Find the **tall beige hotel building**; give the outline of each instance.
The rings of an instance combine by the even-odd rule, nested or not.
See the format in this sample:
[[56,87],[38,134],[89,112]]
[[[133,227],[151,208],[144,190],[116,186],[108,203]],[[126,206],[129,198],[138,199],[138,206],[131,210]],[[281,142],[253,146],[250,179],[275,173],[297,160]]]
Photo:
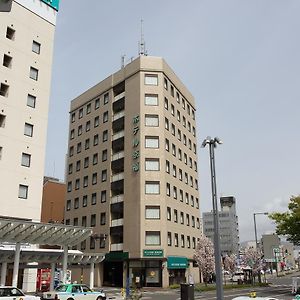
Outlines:
[[142,55],[82,94],[71,102],[69,138],[66,179],[67,189],[65,219],[66,224],[93,227],[95,236],[77,246],[78,250],[105,253],[105,260],[97,266],[95,284],[102,285],[124,286],[128,281],[139,286],[168,286],[182,281],[193,276],[195,282],[199,281],[199,272],[193,260],[193,256],[200,230],[199,194],[198,187],[196,128],[194,98],[173,71],[162,58]]

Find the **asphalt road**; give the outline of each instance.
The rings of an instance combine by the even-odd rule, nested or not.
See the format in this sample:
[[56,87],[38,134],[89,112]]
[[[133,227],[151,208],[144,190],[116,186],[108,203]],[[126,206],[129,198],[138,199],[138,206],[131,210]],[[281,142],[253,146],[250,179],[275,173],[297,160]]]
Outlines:
[[[291,294],[291,284],[292,282],[291,277],[296,275],[300,276],[299,272],[292,275],[287,275],[283,277],[277,277],[275,276],[268,279],[268,281],[273,284],[268,287],[253,289],[257,292],[257,296],[266,297],[268,296],[276,298],[280,300],[284,300],[286,299],[291,300],[295,298]],[[181,300],[180,294],[180,290],[158,289],[149,289],[145,288],[143,294],[142,300]],[[230,290],[224,290],[224,300],[230,300],[236,297],[241,296],[247,296],[252,289],[234,289]],[[210,292],[195,292],[195,300],[204,300],[202,299],[210,300],[217,299],[215,290]],[[115,289],[108,291],[108,298],[117,300],[118,299],[122,299],[120,296],[120,290]]]

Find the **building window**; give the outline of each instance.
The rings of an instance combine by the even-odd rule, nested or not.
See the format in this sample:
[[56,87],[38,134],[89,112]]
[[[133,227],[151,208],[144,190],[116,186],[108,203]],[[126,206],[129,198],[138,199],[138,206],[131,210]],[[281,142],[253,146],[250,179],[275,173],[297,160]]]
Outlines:
[[103,113],[103,123],[109,122],[108,121],[108,111],[107,111]]
[[178,223],[178,213],[177,209],[174,209],[174,222],[177,223]]
[[0,128],[4,128],[5,126],[6,116],[2,114],[0,114]]
[[69,150],[69,157],[72,157],[74,153],[74,146],[71,146]]
[[29,198],[28,197],[28,187],[29,189],[28,185],[24,185],[20,184],[19,187],[18,198],[25,199]]
[[89,149],[90,145],[90,139],[86,139],[85,142],[85,150]]
[[174,117],[175,113],[175,109],[173,104],[171,104],[171,113]]
[[80,187],[80,179],[76,179],[75,182],[75,190],[78,190]]
[[159,119],[158,115],[146,115],[145,118],[145,126],[152,127],[158,127],[159,125]]
[[185,246],[185,240],[184,235],[181,235],[181,247],[184,248]]
[[71,122],[74,123],[75,121],[75,115],[74,111],[71,115]]
[[35,67],[30,67],[30,78],[36,81],[38,80],[38,71],[39,73],[38,69],[34,68]]
[[175,177],[176,179],[177,175],[177,170],[176,165],[173,164],[173,177]]
[[97,183],[97,173],[93,173],[92,176],[92,185],[98,184]]
[[79,118],[80,120],[83,116],[83,108],[80,108],[79,111]]
[[157,158],[146,158],[145,161],[145,170],[148,171],[159,171],[160,168],[159,163],[159,159]]
[[181,120],[181,117],[180,112],[181,111],[177,110],[177,119],[180,123]]
[[182,151],[179,147],[178,152],[178,157],[181,162],[182,159]]
[[167,91],[168,89],[168,81],[165,77],[164,79],[164,87]]
[[33,125],[28,123],[25,123],[24,130],[24,135],[31,137],[33,136]]
[[171,96],[174,97],[174,88],[171,84],[170,88]]
[[86,129],[85,127],[86,132],[90,131],[91,123],[92,122],[88,121],[86,123]]
[[78,133],[77,133],[79,137],[82,133],[82,125],[79,125],[78,128]]
[[68,174],[72,174],[73,170],[73,164],[71,164],[73,163],[69,164],[68,169]]
[[99,125],[99,116],[96,116],[94,119],[94,127],[98,127]]
[[108,139],[108,131],[106,130],[104,131],[103,132],[103,142],[107,141]]
[[101,237],[100,240],[100,246],[99,244],[100,248],[105,248],[105,243],[106,237]]
[[76,172],[80,171],[81,167],[81,162],[79,159],[76,163]]
[[91,227],[95,227],[96,225],[96,214],[92,214],[91,216],[90,225]]
[[95,205],[97,202],[97,194],[95,193],[93,193],[91,197],[91,205]]
[[31,155],[26,153],[22,153],[22,156],[21,165],[26,167],[30,167],[31,159]]
[[196,240],[194,236],[192,239],[192,248],[195,249],[196,247]]
[[169,151],[169,140],[167,139],[165,139],[165,150],[168,151]]
[[35,41],[33,41],[32,46],[32,52],[37,53],[35,54],[40,54],[41,44]]
[[169,110],[168,109],[168,100],[166,97],[164,100],[164,105],[165,109]]
[[86,114],[90,114],[91,112],[91,103],[88,103],[86,107]]
[[171,221],[171,208],[169,207],[167,207],[167,220],[170,221]]
[[166,183],[166,195],[169,196],[170,196],[170,192],[171,186],[170,188],[170,183]]
[[86,248],[86,240],[85,240],[81,242],[81,250],[85,250]]
[[98,162],[98,153],[95,153],[93,156],[93,165],[96,165]]
[[104,94],[104,104],[107,104],[109,101],[109,93],[105,93],[107,94]]
[[145,186],[145,193],[148,194],[159,194],[160,192],[160,183],[155,181],[151,182],[153,181],[146,181]]
[[179,169],[179,180],[182,181],[182,178],[183,174],[182,169]]
[[166,172],[169,173],[170,173],[170,163],[167,159],[166,161]]
[[3,66],[8,67],[6,68],[11,68],[12,64],[12,57],[8,55],[4,54],[3,59]]
[[82,148],[81,143],[82,142],[78,143],[77,144],[77,153],[80,153]]
[[176,232],[174,235],[174,246],[177,247],[178,247],[178,235]]
[[158,95],[156,94],[146,94],[145,97],[145,105],[150,106],[158,106]]
[[182,212],[180,212],[180,224],[184,224],[184,213]]
[[156,85],[157,87],[158,83],[158,75],[156,74],[145,74],[145,76],[144,81],[145,85]]
[[101,178],[102,182],[105,182],[107,179],[107,170],[102,170],[102,173]]
[[97,133],[95,136],[94,134],[93,143],[94,146],[98,145],[99,141],[99,136]]
[[175,186],[173,186],[173,198],[176,199],[177,199],[177,187]]
[[190,248],[191,246],[190,240],[190,236],[187,236],[187,248]]
[[183,190],[180,189],[180,194],[179,192],[180,197],[180,201],[183,202]]
[[84,168],[88,168],[89,164],[89,157],[85,157],[84,160]]
[[172,144],[172,155],[176,157],[176,148],[175,144]]
[[106,149],[102,151],[102,162],[106,161],[108,157],[107,154],[107,149]]
[[86,216],[82,216],[82,220],[81,225],[84,227],[88,226],[87,225],[87,217]]
[[106,213],[104,212],[103,211],[100,215],[100,223],[101,225],[105,225],[106,223]]
[[75,135],[75,132],[73,128],[70,132],[70,140],[74,139]]
[[14,40],[15,38],[15,30],[13,28],[9,27],[7,27],[6,34],[6,38],[11,39],[9,40]]
[[27,97],[27,106],[32,107],[30,108],[35,108],[36,104],[36,97],[32,95],[28,94]]
[[99,108],[100,106],[100,100],[98,97],[95,101],[95,110]]
[[107,202],[106,201],[106,190],[102,191],[101,192],[101,203]]
[[185,108],[185,101],[186,100],[182,99],[182,106],[184,110]]
[[168,246],[172,246],[172,237],[171,232],[168,232],[167,235],[167,242]]
[[69,211],[71,210],[71,200],[67,200],[66,206],[66,210]]
[[148,219],[160,219],[160,207],[158,206],[146,206],[145,211],[145,218]]
[[169,130],[169,121],[166,117],[165,119],[165,129],[168,130]]
[[159,137],[155,136],[146,136],[145,139],[145,148],[159,148]]
[[145,244],[148,245],[159,245],[161,244],[160,237],[160,232],[158,231],[146,231],[145,238]]
[[88,202],[88,196],[86,195],[84,195],[82,201],[83,201],[82,204],[83,207],[86,207]]
[[2,83],[1,82],[0,89],[0,95],[4,97],[8,97],[9,85]]
[[75,198],[74,201],[74,209],[78,209],[79,207],[79,198]]
[[72,181],[70,181],[69,183],[68,181],[67,187],[67,191],[70,192],[72,191]]
[[87,187],[88,185],[88,176],[84,176],[83,181],[83,187]]
[[190,218],[189,214],[186,214],[186,225],[189,226],[190,226]]
[[175,126],[172,122],[171,127],[171,132],[174,137],[175,135]]
[[176,92],[176,100],[179,104],[180,102],[180,96],[178,92]]
[[192,226],[194,229],[195,225],[195,217],[193,216],[191,218]]

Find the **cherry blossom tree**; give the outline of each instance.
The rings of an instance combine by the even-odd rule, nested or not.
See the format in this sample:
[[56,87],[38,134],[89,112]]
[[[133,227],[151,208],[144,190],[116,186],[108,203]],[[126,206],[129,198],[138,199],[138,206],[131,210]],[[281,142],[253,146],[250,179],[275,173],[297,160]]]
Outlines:
[[207,284],[212,275],[215,273],[215,268],[214,253],[213,244],[210,239],[205,236],[206,235],[201,235],[198,241],[197,246],[195,250],[194,258],[202,274],[205,284]]
[[232,275],[235,271],[236,267],[236,256],[235,254],[231,254],[231,255],[228,256],[228,255],[224,257],[223,264],[224,262],[224,270],[225,270],[231,273]]

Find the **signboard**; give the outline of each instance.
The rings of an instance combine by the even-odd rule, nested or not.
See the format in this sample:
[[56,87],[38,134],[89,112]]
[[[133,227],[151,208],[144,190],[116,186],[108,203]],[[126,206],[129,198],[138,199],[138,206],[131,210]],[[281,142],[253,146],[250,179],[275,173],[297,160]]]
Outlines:
[[53,8],[58,11],[59,7],[59,1],[61,0],[40,0]]
[[146,249],[148,250],[143,250],[143,256],[146,257],[163,257],[163,250],[161,249],[148,249],[150,250]]
[[167,259],[167,268],[170,269],[184,269],[188,267],[188,261],[186,257],[174,256],[169,256]]

